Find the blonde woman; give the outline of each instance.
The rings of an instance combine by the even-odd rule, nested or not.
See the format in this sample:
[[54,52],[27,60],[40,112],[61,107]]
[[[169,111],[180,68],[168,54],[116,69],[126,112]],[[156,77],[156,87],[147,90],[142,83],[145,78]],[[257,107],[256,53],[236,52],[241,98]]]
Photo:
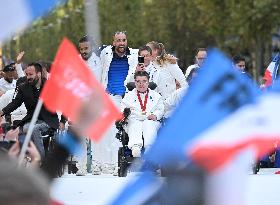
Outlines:
[[181,88],[187,86],[186,78],[185,77],[182,71],[179,67],[177,63],[177,58],[172,55],[166,53],[165,49],[163,44],[153,41],[146,44],[150,47],[151,47],[152,51],[153,64],[155,68],[159,71],[158,74],[156,84],[157,82],[157,89],[156,91],[160,93],[163,97],[165,99],[169,97],[176,89],[176,83]]

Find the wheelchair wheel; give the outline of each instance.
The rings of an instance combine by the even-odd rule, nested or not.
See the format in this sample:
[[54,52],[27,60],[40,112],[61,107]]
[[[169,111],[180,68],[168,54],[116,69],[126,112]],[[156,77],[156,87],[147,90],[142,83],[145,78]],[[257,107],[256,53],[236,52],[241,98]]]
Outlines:
[[125,150],[122,146],[120,149],[119,147],[118,154],[118,176],[121,177],[126,177],[127,175],[128,162],[127,162],[125,154]]

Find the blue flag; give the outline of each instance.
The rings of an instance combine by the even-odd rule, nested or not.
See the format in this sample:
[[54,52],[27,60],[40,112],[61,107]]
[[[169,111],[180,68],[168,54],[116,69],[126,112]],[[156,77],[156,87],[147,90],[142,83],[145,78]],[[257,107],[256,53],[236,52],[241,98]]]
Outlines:
[[[232,68],[231,61],[226,58],[223,54],[216,50],[212,50],[209,55],[204,65],[199,72],[196,78],[170,119],[168,120],[166,125],[160,129],[157,137],[153,145],[144,156],[144,165],[142,170],[144,174],[126,188],[113,204],[115,205],[126,204],[145,204],[142,202],[151,198],[151,194],[143,194],[144,187],[156,187],[155,184],[161,185],[162,181],[154,175],[147,175],[146,171],[150,168],[159,165],[170,168],[176,172],[180,167],[188,167],[193,160],[190,156],[187,155],[187,150],[191,148],[193,140],[196,140],[197,136],[217,123],[221,121],[226,117],[236,112],[241,107],[247,104],[254,102],[259,93],[258,89],[244,75]],[[137,200],[140,196],[142,200]]]
[[39,17],[43,15],[61,3],[63,3],[67,0],[2,0],[0,3],[2,10],[0,14],[0,27],[1,25],[0,40],[2,42],[18,31],[22,30],[24,28],[34,20]]
[[231,63],[223,54],[216,50],[212,50],[204,65],[199,72],[197,77],[188,91],[186,96],[182,100],[174,114],[164,127],[160,128],[157,138],[155,142],[145,157],[148,162],[154,164],[158,164],[171,166],[178,165],[180,162],[185,163],[190,160],[186,153],[186,152],[193,141],[198,135],[224,118],[230,115],[243,105],[253,102],[258,93],[257,89],[244,75],[232,68]]

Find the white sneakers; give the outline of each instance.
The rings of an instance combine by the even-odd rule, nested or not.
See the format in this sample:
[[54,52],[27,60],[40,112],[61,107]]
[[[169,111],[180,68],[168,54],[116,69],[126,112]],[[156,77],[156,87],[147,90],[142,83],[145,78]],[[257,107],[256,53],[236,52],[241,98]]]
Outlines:
[[108,174],[112,174],[114,176],[118,176],[118,168],[117,164],[110,164],[106,163],[101,165],[100,163],[94,161],[92,165],[92,174],[95,175]]
[[84,169],[79,169],[76,174],[76,176],[85,176],[87,173],[88,172]]
[[114,168],[115,167],[111,164],[106,163],[102,165],[102,173],[105,174],[113,174]]
[[95,161],[93,161],[92,166],[92,174],[95,175],[100,175],[102,172],[101,168],[101,164]]

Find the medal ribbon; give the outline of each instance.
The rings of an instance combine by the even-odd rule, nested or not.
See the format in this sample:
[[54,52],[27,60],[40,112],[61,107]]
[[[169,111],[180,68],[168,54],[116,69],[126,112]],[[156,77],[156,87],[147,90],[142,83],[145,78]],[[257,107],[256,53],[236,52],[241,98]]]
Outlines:
[[145,112],[146,111],[146,107],[147,103],[149,90],[147,90],[147,92],[145,96],[144,103],[143,105],[143,103],[140,96],[140,93],[141,92],[137,91],[138,102],[139,101],[141,108],[142,112]]

